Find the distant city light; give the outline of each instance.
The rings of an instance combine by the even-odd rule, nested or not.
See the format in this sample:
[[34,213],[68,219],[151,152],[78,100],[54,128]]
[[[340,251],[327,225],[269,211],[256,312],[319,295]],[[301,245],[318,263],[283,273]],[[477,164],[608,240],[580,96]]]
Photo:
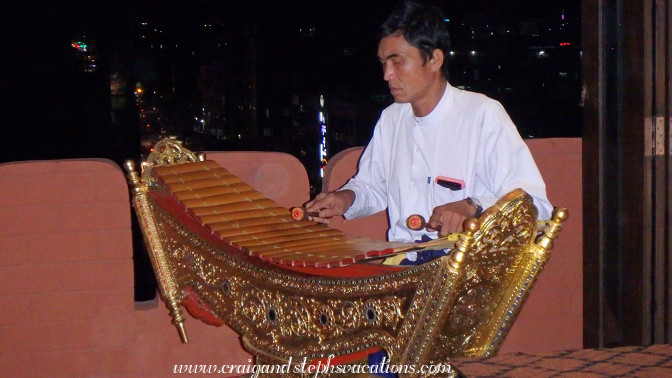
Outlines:
[[470,50],[470,55],[475,56],[476,55],[476,51],[472,50],[471,52]]
[[80,52],[87,52],[88,47],[86,44],[86,43],[79,41],[73,41],[71,44],[71,46]]
[[447,18],[443,20],[445,21],[443,22],[449,22],[451,21]]
[[321,165],[320,172],[320,177],[324,177],[324,172],[326,167],[327,161],[327,122],[325,114],[326,109],[324,109],[325,101],[324,96],[320,94],[319,102],[320,106],[320,110],[318,112],[318,119],[321,125],[320,129],[321,133],[321,142],[319,146],[319,156]]
[[561,47],[565,46],[569,46],[572,44],[569,42],[562,42],[559,44]]
[[449,54],[452,56],[456,55],[455,54],[455,51],[453,51],[451,50]]

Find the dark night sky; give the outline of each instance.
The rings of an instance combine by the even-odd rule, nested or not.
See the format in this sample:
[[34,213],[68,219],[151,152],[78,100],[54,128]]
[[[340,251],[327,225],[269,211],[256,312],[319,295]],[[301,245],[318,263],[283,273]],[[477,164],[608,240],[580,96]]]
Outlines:
[[[328,82],[349,86],[359,83],[383,83],[375,54],[377,39],[375,34],[378,26],[396,2],[380,0],[299,0],[287,1],[265,0],[232,1],[216,0],[168,1],[113,1],[38,0],[27,2],[3,2],[0,6],[0,14],[3,72],[0,78],[2,106],[0,110],[0,140],[5,147],[0,152],[0,161],[27,159],[100,156],[98,146],[119,137],[105,126],[110,111],[103,98],[110,95],[105,90],[90,92],[92,87],[105,89],[110,80],[102,75],[81,78],[68,45],[75,35],[85,34],[101,46],[114,46],[133,36],[134,27],[141,21],[165,23],[178,32],[195,23],[220,20],[225,22],[248,24],[256,21],[261,46],[274,46],[267,55],[260,53],[260,72],[266,71],[280,78],[287,70],[322,65],[324,72],[316,71]],[[525,0],[510,1],[488,0],[430,1],[440,6],[451,20],[458,20],[469,15],[495,15],[515,21],[519,19],[557,17],[564,2],[575,8],[569,11],[577,15],[580,2]],[[318,56],[284,53],[293,49],[284,47],[288,40],[282,37],[300,27],[315,27],[346,41],[353,40],[360,50],[357,55],[362,61],[346,67],[329,66],[328,53],[311,53]]]

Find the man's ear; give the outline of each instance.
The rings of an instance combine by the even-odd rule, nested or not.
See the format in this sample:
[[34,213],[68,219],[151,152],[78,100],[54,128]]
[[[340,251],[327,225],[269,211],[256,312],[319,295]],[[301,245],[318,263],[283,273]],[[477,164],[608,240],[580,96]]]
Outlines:
[[440,71],[444,61],[444,54],[442,50],[440,49],[434,49],[430,60],[430,64],[432,65],[432,69],[435,71]]

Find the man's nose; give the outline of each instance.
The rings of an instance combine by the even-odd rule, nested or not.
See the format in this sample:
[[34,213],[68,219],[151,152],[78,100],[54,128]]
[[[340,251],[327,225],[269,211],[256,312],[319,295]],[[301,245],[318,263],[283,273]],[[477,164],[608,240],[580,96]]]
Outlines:
[[390,66],[389,64],[385,64],[383,67],[383,77],[385,81],[390,81],[394,76],[394,71]]

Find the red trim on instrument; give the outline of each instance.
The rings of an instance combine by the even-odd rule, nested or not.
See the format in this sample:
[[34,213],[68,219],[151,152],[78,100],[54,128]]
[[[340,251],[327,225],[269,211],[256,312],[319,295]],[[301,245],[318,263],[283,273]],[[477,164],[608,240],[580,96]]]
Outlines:
[[219,327],[225,324],[223,320],[215,315],[214,311],[202,300],[197,292],[190,286],[187,286],[182,289],[184,296],[182,302],[182,304],[187,310],[192,317],[202,320],[206,324]]
[[294,271],[314,276],[344,278],[359,278],[374,277],[401,271],[407,268],[403,267],[378,264],[363,263],[359,263],[342,267],[329,269],[311,267],[283,266]]
[[329,360],[329,358],[322,358],[316,359],[310,362],[307,369],[308,372],[315,372],[319,365],[326,366],[329,362],[329,366],[342,365],[368,358],[368,355],[374,353],[378,352],[383,349],[379,347],[372,347],[356,352],[350,354],[337,356]]

